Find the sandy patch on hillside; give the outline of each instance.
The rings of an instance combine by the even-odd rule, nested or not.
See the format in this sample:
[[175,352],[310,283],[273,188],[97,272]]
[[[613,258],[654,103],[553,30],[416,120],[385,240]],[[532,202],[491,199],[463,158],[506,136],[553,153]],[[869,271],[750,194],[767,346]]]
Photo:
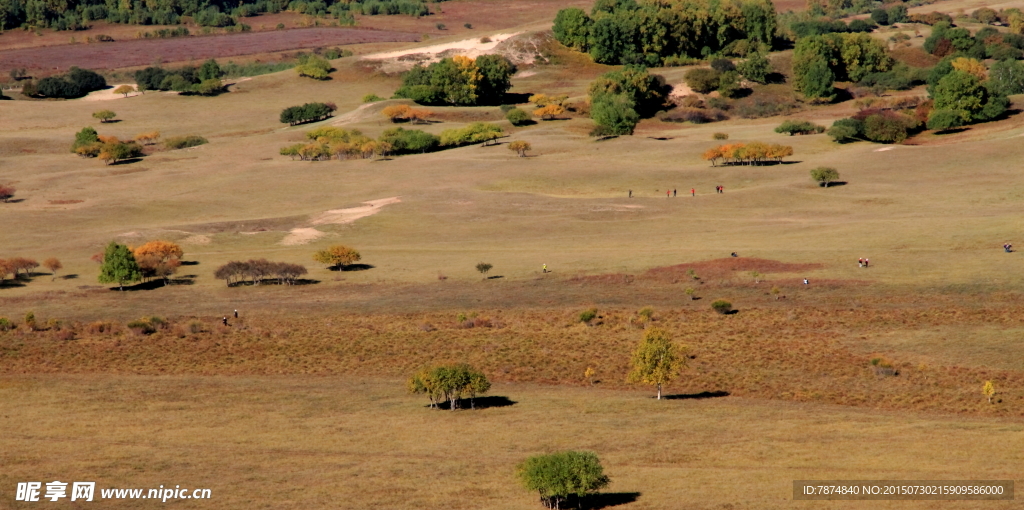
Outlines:
[[475,58],[487,54],[502,54],[517,64],[531,64],[536,57],[536,42],[521,41],[515,38],[523,32],[489,35],[489,42],[481,42],[482,38],[475,38],[402,50],[372,54],[362,57],[363,60],[378,61],[380,70],[386,73],[395,73],[405,71],[418,64],[428,64],[440,61],[441,59],[460,55]]
[[299,245],[306,244],[325,235],[325,233],[315,229],[316,228],[294,228],[279,243],[283,245]]
[[[114,84],[112,88],[94,91],[79,99],[82,101],[98,101],[120,99],[124,99],[126,95],[118,93],[116,95],[113,91],[123,85],[135,86],[135,84]],[[138,91],[129,93],[127,97],[133,97],[141,94]]]
[[874,150],[873,152],[877,152],[888,151],[895,149],[892,147],[885,147]]
[[400,197],[391,197],[363,202],[364,206],[343,209],[329,210],[314,217],[311,222],[313,225],[328,224],[347,224],[362,218],[370,216],[377,213],[385,206],[401,202]]
[[185,244],[202,245],[211,244],[211,238],[205,235],[197,234],[198,235],[193,235],[186,238],[181,242]]
[[682,82],[680,83],[672,85],[672,90],[669,95],[669,99],[674,100],[678,100],[686,96],[695,94],[693,90],[689,86]]

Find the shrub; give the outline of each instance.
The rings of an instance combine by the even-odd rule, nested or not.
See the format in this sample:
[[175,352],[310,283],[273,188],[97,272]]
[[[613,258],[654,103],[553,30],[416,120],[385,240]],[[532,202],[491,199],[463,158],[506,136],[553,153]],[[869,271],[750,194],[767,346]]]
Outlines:
[[315,55],[305,55],[299,58],[299,64],[296,68],[296,71],[300,77],[308,77],[319,80],[325,80],[329,78],[329,74],[332,70],[331,64],[328,60]]
[[585,310],[579,314],[579,321],[584,323],[588,323],[597,317],[597,308],[592,308]]
[[184,135],[186,136],[171,137],[164,140],[164,144],[166,148],[171,150],[192,147],[202,145],[208,143],[208,140],[203,137],[196,135]]
[[804,121],[786,120],[779,126],[775,128],[775,133],[784,133],[789,135],[798,134],[804,135],[809,134],[816,134],[824,132],[826,128],[808,121]]
[[964,124],[963,116],[958,112],[952,110],[944,109],[942,110],[933,110],[927,121],[927,128],[938,131],[945,131],[959,127]]
[[711,309],[720,314],[727,314],[732,311],[732,305],[729,301],[722,299],[718,299],[711,304]]
[[5,332],[15,328],[15,324],[8,319],[4,317],[0,317],[0,332]]
[[755,96],[737,101],[731,111],[743,118],[747,119],[768,117],[788,114],[796,108],[796,103],[791,97],[777,96],[763,97]]
[[419,130],[407,130],[400,127],[385,130],[379,139],[379,141],[390,144],[393,152],[397,154],[414,153],[424,153],[436,149],[440,143],[440,139],[435,135]]
[[330,117],[337,108],[331,103],[306,103],[300,106],[288,107],[281,112],[279,119],[281,123],[285,123],[293,125],[323,120]]
[[653,317],[654,311],[653,307],[646,306],[637,311],[637,315],[642,318],[646,321],[651,321]]
[[717,140],[727,140],[730,136],[726,133],[717,132],[712,135],[712,139]]
[[481,122],[477,122],[463,128],[456,128],[444,130],[440,135],[440,144],[443,146],[460,146],[475,143],[482,143],[486,144],[502,136],[503,132],[502,128],[496,125]]
[[717,71],[723,73],[736,70],[736,66],[731,60],[724,58],[716,58],[709,63],[712,69]]
[[862,121],[852,118],[840,119],[834,122],[831,128],[828,129],[827,133],[835,142],[842,143],[853,141],[863,136],[864,126]]
[[815,181],[819,183],[819,186],[828,187],[830,183],[838,180],[840,176],[838,171],[834,168],[828,167],[817,167],[810,171],[811,178]]
[[721,72],[713,69],[703,68],[697,68],[689,71],[684,75],[684,80],[691,89],[699,93],[705,94],[710,92],[719,88]]
[[363,96],[362,101],[364,103],[369,103],[376,102],[384,100],[384,98],[382,98],[373,93]]
[[690,122],[696,124],[701,124],[726,120],[728,119],[728,115],[723,111],[718,109],[682,108],[678,108],[663,114],[659,114],[659,119],[664,122]]
[[518,466],[518,476],[524,487],[528,490],[537,492],[548,508],[558,508],[562,502],[571,495],[581,498],[591,492],[607,486],[610,481],[603,472],[603,468],[596,454],[588,451],[566,451],[543,455],[539,455],[528,458]]
[[531,115],[527,112],[518,108],[512,108],[506,112],[506,119],[515,126],[520,126],[531,122]]
[[156,327],[146,319],[141,319],[130,322],[125,326],[134,333],[140,335],[148,335],[156,332]]
[[492,264],[482,262],[480,263],[479,263],[475,266],[476,270],[482,274],[486,274],[493,266]]

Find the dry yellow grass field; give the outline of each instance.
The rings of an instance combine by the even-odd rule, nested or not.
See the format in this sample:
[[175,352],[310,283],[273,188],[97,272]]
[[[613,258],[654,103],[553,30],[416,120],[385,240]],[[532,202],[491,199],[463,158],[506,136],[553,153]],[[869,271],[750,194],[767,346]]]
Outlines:
[[[398,99],[363,105],[367,93],[389,98],[401,81],[355,58],[336,59],[330,81],[306,80],[289,71],[237,81],[220,97],[191,97],[157,93],[106,101],[0,101],[0,183],[17,187],[16,199],[0,205],[0,257],[60,258],[65,269],[0,286],[0,314],[21,326],[0,337],[0,508],[20,508],[10,494],[17,481],[93,480],[103,487],[209,486],[214,498],[189,508],[541,508],[535,496],[517,487],[513,467],[526,456],[567,448],[594,449],[613,480],[603,505],[632,509],[791,509],[794,479],[1014,479],[1021,475],[1024,388],[1023,255],[1002,252],[1004,241],[1021,247],[1024,177],[1019,168],[1024,119],[1020,114],[950,135],[921,134],[903,145],[835,144],[825,135],[787,137],[772,131],[784,118],[733,119],[701,126],[644,119],[634,136],[597,141],[587,135],[592,121],[578,116],[513,128],[497,107],[431,108],[438,122],[415,127],[435,133],[477,120],[496,122],[510,135],[499,143],[376,160],[300,162],[277,153],[315,127],[332,125],[376,136],[392,125],[379,112]],[[624,384],[629,353],[642,334],[636,310],[653,305],[655,322],[689,347],[690,366],[668,394],[730,396],[653,401],[650,392]],[[186,253],[177,284],[115,292],[97,282],[98,265],[89,259],[112,240],[135,245],[158,239],[180,242]],[[407,395],[403,378],[427,364],[466,361],[482,368],[513,405],[452,413],[428,410],[425,398]],[[75,133],[86,125],[122,138],[158,129],[164,137],[199,134],[210,143],[111,166],[67,152]],[[546,47],[551,63],[523,67],[511,92],[586,95],[587,83],[610,68]],[[309,266],[310,285],[226,286],[213,271],[228,260],[263,258]],[[796,149],[785,165],[713,167],[700,158],[716,132],[729,133],[729,142],[783,143]],[[508,19],[482,21],[417,46],[503,32],[544,30],[557,4],[548,0],[520,4]],[[312,101],[336,102],[335,118],[289,128],[277,121],[282,108]],[[360,250],[365,271],[333,271],[313,263],[312,253],[337,243]],[[827,106],[802,105],[789,118],[827,125],[856,111],[851,101]],[[1011,509],[1014,502],[880,502],[869,508]],[[170,319],[171,326],[150,336],[131,333],[123,323],[151,315]],[[822,189],[809,179],[810,168],[836,166],[845,185]],[[443,3],[450,21],[473,20],[473,2]],[[346,223],[330,223],[367,203],[382,200],[375,212]],[[864,502],[801,503],[814,510],[868,508]],[[881,357],[897,365],[899,376],[878,376],[869,361]],[[739,313],[715,315],[708,306],[716,298],[730,299]],[[520,158],[506,148],[511,139],[531,142],[531,157]],[[121,122],[102,125],[90,115],[101,108],[116,111]],[[996,404],[988,404],[980,389],[986,379],[997,383]],[[577,315],[594,306],[601,324],[580,325]],[[686,67],[653,70],[680,85]],[[921,7],[928,11],[975,4],[958,0]],[[490,323],[469,329],[456,318],[461,313]],[[43,331],[29,331],[20,323],[33,311]],[[594,366],[601,382],[592,388],[581,376]],[[487,280],[473,268],[480,261],[494,264]],[[238,309],[242,317],[223,328],[218,320]],[[115,322],[113,332],[97,330],[96,322]],[[402,20],[409,29],[422,29],[424,20]],[[784,73],[790,53],[774,55]],[[96,507],[126,508],[138,505],[106,502]]]
[[[733,398],[655,401],[648,393],[511,384],[497,385],[491,393],[509,398],[515,405],[454,413],[426,409],[426,399],[403,395],[401,381],[328,377],[179,377],[43,376],[0,378],[4,447],[0,451],[0,483],[5,488],[24,480],[96,480],[99,487],[145,488],[174,484],[189,488],[211,488],[210,501],[177,501],[178,506],[215,509],[268,508],[522,509],[541,508],[534,495],[516,486],[513,467],[526,456],[565,448],[590,449],[598,452],[612,481],[607,502],[636,500],[621,509],[793,509],[791,490],[793,479],[1012,479],[1021,477],[1021,425],[1015,421],[905,413],[882,413],[860,409]],[[818,502],[799,505],[817,509],[901,508],[1016,509],[1016,502]],[[106,501],[90,505],[105,508],[147,508],[160,503]],[[0,507],[21,509],[6,498]]]

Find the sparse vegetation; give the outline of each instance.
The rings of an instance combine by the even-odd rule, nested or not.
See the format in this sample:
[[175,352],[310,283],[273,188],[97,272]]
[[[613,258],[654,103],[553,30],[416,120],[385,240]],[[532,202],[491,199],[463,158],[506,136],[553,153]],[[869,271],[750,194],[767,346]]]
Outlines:
[[651,385],[657,386],[657,400],[662,398],[662,386],[672,381],[678,374],[680,369],[685,366],[684,350],[677,346],[671,339],[667,331],[661,328],[650,328],[645,332],[642,340],[633,353],[631,360],[632,369],[627,377],[627,382]]
[[824,132],[826,128],[808,121],[787,120],[774,129],[776,133],[787,134],[791,136],[795,134],[805,135],[810,134],[816,134]]
[[192,147],[207,144],[208,140],[201,136],[197,135],[185,135],[183,136],[179,136],[167,138],[163,141],[165,148],[173,150]]
[[822,186],[827,188],[831,182],[837,181],[840,178],[839,173],[835,168],[829,167],[818,167],[810,170],[811,178]]
[[726,300],[720,299],[714,301],[711,305],[712,310],[720,314],[726,314],[732,311],[732,304]]
[[518,477],[525,488],[530,491],[537,491],[546,508],[559,509],[561,503],[571,496],[575,496],[580,499],[592,492],[605,487],[611,482],[603,472],[603,467],[595,453],[587,451],[565,451],[550,454],[533,456],[528,458],[517,467]]
[[101,123],[107,123],[113,120],[117,115],[116,113],[110,110],[103,110],[92,113],[92,116],[97,119],[101,121]]
[[359,252],[352,248],[342,245],[335,245],[328,248],[314,252],[313,259],[317,262],[321,263],[333,268],[343,268],[361,260],[361,256]]
[[489,390],[491,385],[484,374],[465,364],[439,366],[424,370],[412,376],[407,383],[408,390],[414,394],[426,394],[430,400],[430,408],[439,408],[440,404],[447,402],[450,410],[456,410],[460,399],[469,397],[471,409],[475,408],[475,397],[485,393]]

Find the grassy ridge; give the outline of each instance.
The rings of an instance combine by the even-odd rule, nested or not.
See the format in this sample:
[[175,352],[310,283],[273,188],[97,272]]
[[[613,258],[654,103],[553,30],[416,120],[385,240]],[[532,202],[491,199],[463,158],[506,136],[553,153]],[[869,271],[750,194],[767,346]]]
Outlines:
[[[428,364],[452,361],[470,362],[498,381],[582,385],[585,368],[594,367],[602,387],[623,388],[629,354],[649,323],[666,328],[692,357],[683,377],[668,390],[672,393],[728,392],[733,395],[895,409],[911,409],[987,415],[1024,415],[1024,372],[994,368],[972,358],[971,347],[944,347],[957,363],[935,363],[910,351],[865,349],[859,345],[893,332],[953,327],[969,338],[972,328],[1022,326],[1019,307],[992,312],[956,308],[913,310],[802,308],[798,310],[752,309],[725,316],[706,311],[661,309],[648,324],[632,310],[603,310],[590,326],[577,321],[579,310],[562,309],[547,311],[495,310],[472,314],[461,323],[451,314],[326,314],[241,320],[228,327],[208,322],[180,321],[150,336],[134,333],[119,323],[82,325],[44,332],[13,331],[0,336],[0,373],[110,373],[236,375],[306,374],[354,374],[366,376],[403,377]],[[985,380],[995,380],[1001,402],[988,405],[979,390]],[[886,375],[870,363],[890,364],[897,375]]]

